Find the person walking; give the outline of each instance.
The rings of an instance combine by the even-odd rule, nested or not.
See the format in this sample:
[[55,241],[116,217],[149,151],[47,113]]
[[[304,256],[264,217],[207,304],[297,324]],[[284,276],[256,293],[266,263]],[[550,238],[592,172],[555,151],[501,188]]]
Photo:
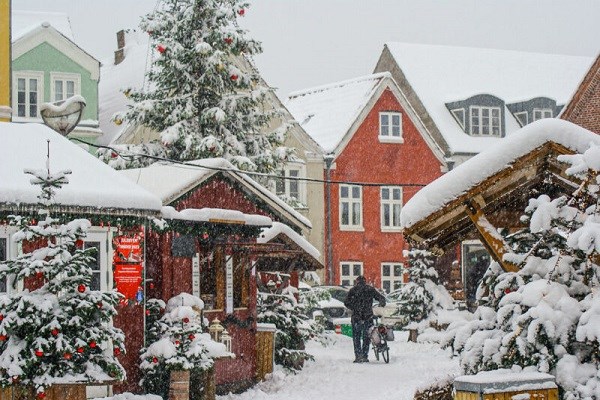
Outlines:
[[367,284],[363,275],[356,277],[355,284],[349,291],[344,302],[345,306],[352,311],[351,321],[355,358],[354,363],[369,362],[368,358],[368,354],[370,343],[369,328],[373,326],[373,303],[375,299],[379,301],[380,306],[384,307],[387,299],[373,287]]

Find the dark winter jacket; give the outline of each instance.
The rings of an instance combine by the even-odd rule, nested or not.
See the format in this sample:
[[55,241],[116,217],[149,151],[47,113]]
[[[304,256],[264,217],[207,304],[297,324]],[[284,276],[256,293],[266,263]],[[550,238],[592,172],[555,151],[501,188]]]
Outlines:
[[372,306],[375,299],[379,301],[380,305],[385,305],[385,297],[374,288],[371,286],[363,282],[358,282],[355,286],[350,289],[344,302],[345,306],[352,311],[352,319],[365,321],[370,320],[373,318]]

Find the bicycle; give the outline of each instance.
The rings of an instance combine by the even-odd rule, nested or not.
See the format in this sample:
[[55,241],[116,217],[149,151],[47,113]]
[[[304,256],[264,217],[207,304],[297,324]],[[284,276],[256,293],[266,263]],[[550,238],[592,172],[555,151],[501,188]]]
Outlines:
[[[371,329],[370,333],[371,341],[376,360],[379,361],[381,354],[381,357],[385,363],[389,363],[389,347],[387,343],[390,332],[389,332],[392,328],[388,327],[383,324],[378,322],[378,318],[375,318],[375,325]],[[393,338],[393,332],[392,335]]]

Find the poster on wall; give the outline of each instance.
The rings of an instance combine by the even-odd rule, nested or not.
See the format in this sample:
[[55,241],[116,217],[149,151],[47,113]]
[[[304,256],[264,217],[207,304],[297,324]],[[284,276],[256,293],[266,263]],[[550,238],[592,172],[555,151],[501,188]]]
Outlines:
[[126,301],[131,300],[141,302],[143,298],[142,277],[142,241],[143,233],[139,232],[132,235],[128,235],[114,236],[113,241],[114,257],[113,255],[114,279],[117,291],[124,295]]
[[233,257],[230,255],[226,262],[226,313],[229,314],[233,313],[234,309],[233,304]]

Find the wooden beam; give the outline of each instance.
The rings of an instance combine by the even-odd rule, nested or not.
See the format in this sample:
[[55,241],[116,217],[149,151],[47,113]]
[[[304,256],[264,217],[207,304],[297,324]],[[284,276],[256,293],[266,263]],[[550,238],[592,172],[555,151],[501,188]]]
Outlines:
[[506,272],[514,272],[518,271],[518,267],[503,260],[503,256],[510,251],[508,247],[503,240],[494,227],[485,216],[478,201],[467,199],[465,201],[466,211],[469,217],[479,232],[482,242],[490,254],[501,266]]

